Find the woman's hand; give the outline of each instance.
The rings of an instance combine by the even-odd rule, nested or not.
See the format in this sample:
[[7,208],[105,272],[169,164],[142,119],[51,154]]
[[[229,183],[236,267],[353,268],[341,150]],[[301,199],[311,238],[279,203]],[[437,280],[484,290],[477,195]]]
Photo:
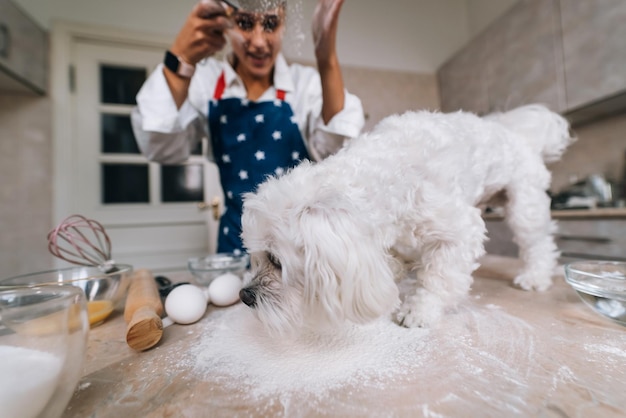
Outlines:
[[232,21],[228,18],[226,9],[222,7],[221,2],[213,0],[202,0],[195,5],[171,47],[171,52],[180,57],[190,64],[194,65],[203,59],[211,56],[222,49],[226,43],[224,36],[224,31],[232,26]]
[[[226,11],[218,0],[201,0],[192,10],[170,49],[173,54],[190,64],[195,65],[201,60],[214,54],[223,48],[225,44],[224,31],[233,25]],[[191,79],[179,76],[163,66],[163,72],[177,108],[181,107],[187,97]]]
[[339,13],[344,0],[318,0],[312,22],[313,38],[316,58],[322,86],[322,116],[324,123],[329,123],[333,116],[342,110],[344,106],[345,96],[343,79],[336,51],[336,42]]
[[315,9],[312,21],[312,26],[313,40],[315,49],[315,53],[318,65],[326,63],[332,59],[336,58],[336,40],[338,23],[340,10],[344,0],[319,0]]

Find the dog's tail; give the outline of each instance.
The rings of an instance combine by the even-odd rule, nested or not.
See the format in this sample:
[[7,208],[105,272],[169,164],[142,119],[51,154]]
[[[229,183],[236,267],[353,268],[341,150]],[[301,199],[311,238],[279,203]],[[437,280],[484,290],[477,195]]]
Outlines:
[[485,118],[499,123],[525,137],[531,147],[541,154],[545,162],[558,161],[568,146],[577,139],[570,134],[569,122],[562,116],[548,109],[546,106],[538,104],[532,104],[530,105],[522,106],[506,112],[489,114]]

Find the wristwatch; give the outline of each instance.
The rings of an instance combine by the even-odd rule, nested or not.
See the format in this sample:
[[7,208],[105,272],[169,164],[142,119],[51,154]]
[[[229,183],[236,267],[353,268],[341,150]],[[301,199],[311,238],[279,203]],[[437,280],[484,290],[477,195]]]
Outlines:
[[174,73],[184,78],[191,78],[195,71],[195,66],[190,64],[186,62],[181,58],[172,53],[171,51],[167,50],[165,54],[164,61],[164,66]]

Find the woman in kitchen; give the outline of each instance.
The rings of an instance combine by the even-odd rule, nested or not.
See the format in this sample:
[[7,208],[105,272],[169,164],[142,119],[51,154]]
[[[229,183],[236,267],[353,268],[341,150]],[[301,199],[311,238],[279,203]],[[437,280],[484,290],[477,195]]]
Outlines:
[[[240,236],[241,228],[242,194],[253,190],[270,175],[279,175],[305,159],[320,160],[339,150],[345,141],[358,135],[364,124],[362,105],[359,99],[345,90],[335,45],[339,13],[344,0],[319,0],[313,16],[312,25],[317,69],[294,64],[288,65],[281,52],[288,0],[238,0],[238,10],[214,0],[203,0],[195,6],[174,41],[164,60],[145,82],[137,96],[137,105],[132,116],[134,131],[141,150],[149,159],[166,164],[182,163],[188,158],[190,151],[202,136],[208,136],[213,160],[219,168],[221,185],[224,192],[226,209],[220,220],[217,252],[243,252]],[[227,38],[232,48],[223,61],[212,56],[226,46]]]

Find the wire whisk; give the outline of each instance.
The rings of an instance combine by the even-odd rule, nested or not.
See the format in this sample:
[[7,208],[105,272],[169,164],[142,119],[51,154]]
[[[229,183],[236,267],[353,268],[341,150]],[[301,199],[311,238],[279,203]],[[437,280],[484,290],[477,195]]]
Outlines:
[[108,272],[115,268],[115,264],[111,257],[111,251],[112,247],[110,239],[104,227],[98,222],[80,215],[75,214],[67,217],[56,227],[49,232],[47,236],[48,242],[48,249],[51,254],[61,259],[70,263],[85,266],[98,266],[106,272]]

